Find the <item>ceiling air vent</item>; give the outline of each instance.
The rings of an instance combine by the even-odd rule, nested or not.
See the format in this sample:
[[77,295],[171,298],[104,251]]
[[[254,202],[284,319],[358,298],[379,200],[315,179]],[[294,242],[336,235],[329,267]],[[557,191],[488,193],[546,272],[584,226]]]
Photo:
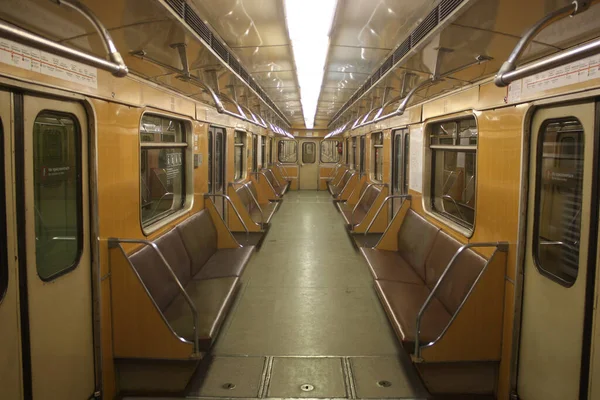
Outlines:
[[229,52],[222,43],[218,40],[213,38],[213,40],[211,44],[212,49],[227,63],[229,63],[230,56]]
[[241,67],[240,63],[234,57],[230,55],[229,60],[229,66],[238,74],[240,73]]
[[188,6],[186,6],[185,13],[185,21],[205,42],[210,45],[212,40],[212,34],[208,27],[195,12],[195,11]]
[[183,0],[165,0],[166,3],[182,18],[184,17],[185,7],[185,1]]
[[438,7],[439,11],[439,17],[440,21],[441,21],[453,12],[463,1],[464,0],[442,0]]
[[395,51],[393,54],[393,64],[397,63],[403,57],[408,53],[411,47],[411,45],[410,36],[404,40],[404,41]]
[[416,44],[424,37],[435,28],[438,24],[438,12],[437,8],[432,10],[428,15],[419,25],[413,32],[410,37],[411,37],[411,48]]
[[393,62],[393,55],[389,57],[388,57],[381,67],[380,66],[379,73],[380,77],[384,75],[392,66]]

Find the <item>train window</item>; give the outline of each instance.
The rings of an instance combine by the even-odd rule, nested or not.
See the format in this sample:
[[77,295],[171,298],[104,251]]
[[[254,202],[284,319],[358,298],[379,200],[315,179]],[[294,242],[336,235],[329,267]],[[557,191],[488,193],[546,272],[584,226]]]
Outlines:
[[409,158],[409,134],[407,129],[402,129],[394,131],[393,152],[393,170],[392,175],[393,193],[398,194],[408,194]]
[[316,144],[313,142],[306,142],[302,143],[302,163],[305,164],[312,164],[316,162]]
[[246,162],[246,142],[247,134],[242,131],[236,131],[234,141],[234,180],[240,180],[245,178],[246,174],[245,164]]
[[[274,138],[270,138],[269,147],[269,163],[272,164],[274,163],[275,157],[275,152],[274,148],[275,144],[275,140]],[[268,167],[268,165],[265,165],[265,167]]]
[[297,163],[297,142],[292,140],[281,140],[278,144],[278,158],[280,162],[285,163]]
[[258,165],[259,167],[258,160],[258,135],[254,134],[252,136],[252,153],[253,151],[252,158],[252,171],[254,172],[258,172]]
[[339,147],[341,143],[336,140],[323,140],[321,144],[320,163],[336,163],[340,161],[341,156],[340,152]]
[[364,135],[359,138],[359,176],[362,177],[365,171],[365,137]]
[[183,121],[163,116],[148,114],[143,114],[140,127],[141,157],[141,217],[142,227],[146,227],[184,208],[186,199],[185,169],[187,144],[186,139],[186,133]]
[[356,169],[357,167],[357,142],[356,144],[357,138],[353,136],[352,141],[351,161],[351,169]]
[[347,165],[350,165],[350,148],[351,150],[350,138],[347,138],[346,140],[345,153],[345,161]]
[[372,145],[371,156],[372,180],[379,182],[383,182],[383,132],[371,134],[371,143]]
[[43,110],[35,119],[33,131],[34,195],[35,228],[36,238],[36,263],[38,276],[45,281],[52,280],[76,267],[81,253],[83,243],[81,181],[81,131],[77,119],[72,115]]
[[267,136],[261,136],[261,168],[265,168],[267,163],[266,148],[267,148],[266,144],[267,140]]
[[474,226],[476,194],[476,164],[478,133],[475,117],[468,117],[457,120],[435,123],[429,126],[431,159],[431,210],[448,219],[471,230]]
[[572,286],[577,279],[580,255],[579,249],[581,223],[584,141],[583,127],[577,119],[573,118],[546,121],[542,126],[537,149],[535,218],[534,223],[534,256],[538,269],[564,286]]
[[3,121],[0,119],[0,302],[3,299],[8,287],[8,265],[7,242],[7,236],[6,209],[5,180],[5,159],[4,138]]

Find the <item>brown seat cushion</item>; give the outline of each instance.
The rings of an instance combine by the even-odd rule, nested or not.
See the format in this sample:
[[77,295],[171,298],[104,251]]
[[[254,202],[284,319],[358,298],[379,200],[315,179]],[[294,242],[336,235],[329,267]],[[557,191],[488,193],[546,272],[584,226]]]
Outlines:
[[[407,283],[378,280],[375,283],[376,291],[397,334],[403,342],[414,342],[416,335],[416,318],[430,291],[425,285],[418,285]],[[442,332],[451,319],[451,316],[443,305],[434,297],[425,312],[421,321],[420,332],[420,338],[421,344],[435,340]]]
[[237,277],[241,276],[249,260],[255,249],[255,246],[243,246],[245,247],[226,249],[219,249],[207,262],[203,267],[193,278],[194,280],[219,278],[226,277]]
[[216,228],[208,211],[202,210],[179,225],[176,229],[178,230],[186,250],[191,260],[191,276],[196,275],[217,250],[218,236]]
[[374,279],[379,280],[385,280],[402,282],[416,284],[425,285],[424,282],[414,270],[402,257],[398,252],[392,251],[379,250],[370,248],[360,248],[360,251],[365,258],[368,264]]
[[[195,305],[199,316],[198,326],[199,346],[199,351],[205,351],[209,349],[217,335],[223,321],[233,303],[238,286],[239,278],[235,277],[201,280],[193,280],[184,288]],[[193,314],[183,295],[179,294],[163,313],[165,317],[175,332],[181,337],[193,342],[194,332]]]
[[425,266],[425,262],[432,248],[434,240],[439,229],[418,214],[410,209],[405,216],[398,234],[398,250],[400,254],[417,272],[423,281],[426,281]]
[[[271,202],[260,205],[262,212],[263,223],[269,223],[278,207],[279,202]],[[253,221],[257,223],[261,223],[261,213],[259,209],[255,207],[250,214]]]
[[[150,246],[144,246],[140,250],[128,257],[159,309],[164,311],[165,309],[179,293],[177,283],[172,276],[156,251]],[[183,285],[185,285],[190,279],[190,260],[186,252],[178,233],[174,229],[156,241],[157,246]]]
[[[450,313],[454,313],[465,298],[472,285],[477,277],[481,272],[487,261],[469,248],[459,256],[436,292],[436,296]],[[441,231],[437,233],[433,244],[433,248],[425,263],[426,273],[426,283],[429,288],[433,288],[438,281],[441,275],[454,255],[462,245],[462,244],[445,233]]]

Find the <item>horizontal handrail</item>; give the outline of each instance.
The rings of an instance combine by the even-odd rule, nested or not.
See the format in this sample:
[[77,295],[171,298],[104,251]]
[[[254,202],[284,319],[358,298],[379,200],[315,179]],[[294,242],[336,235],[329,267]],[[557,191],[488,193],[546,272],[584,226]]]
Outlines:
[[[411,200],[412,199],[412,195],[408,194],[404,194],[402,195],[389,195],[385,198],[371,221],[367,227],[364,233],[365,237],[367,235],[370,229],[388,201],[395,198],[403,198],[407,200]],[[394,219],[395,215],[392,217],[392,221]]]
[[431,78],[426,80],[422,81],[409,91],[400,104],[398,108],[394,111],[385,115],[375,118],[369,123],[376,123],[397,116],[403,115],[407,107],[409,102],[412,98],[416,92],[428,85],[438,82],[440,80],[438,77],[432,76]]
[[246,244],[248,244],[249,240],[249,230],[242,218],[239,212],[233,203],[230,197],[224,194],[206,194],[205,193],[204,198],[219,197],[224,198],[232,208],[245,230],[246,234]]
[[[156,244],[150,240],[134,239],[128,239],[112,237],[108,239],[109,248],[119,247],[125,256],[126,254],[121,244],[123,243],[136,244],[142,244],[145,246],[149,246],[155,251],[173,279],[174,279],[180,292],[183,296],[193,313],[194,333],[194,343],[195,351],[199,352],[199,341],[198,334],[199,320],[198,311],[192,299],[188,294],[170,265]],[[142,280],[142,283],[145,287],[145,284]],[[129,264],[135,269],[131,263]],[[151,294],[147,291],[149,295]]]
[[444,270],[420,309],[416,319],[416,324],[415,347],[414,356],[417,360],[421,360],[421,348],[419,334],[420,336],[421,321],[424,313],[430,304],[435,294],[452,267],[460,255],[467,249],[478,247],[495,247],[496,251],[492,255],[487,261],[482,270],[472,285],[468,293],[452,316],[447,326],[437,339],[433,343],[440,339],[445,333],[448,328],[452,323],[462,308],[462,306],[485,271],[490,262],[497,251],[506,252],[508,251],[508,242],[499,241],[497,242],[491,242],[469,243],[462,245],[453,256]]
[[354,224],[354,216],[355,212],[363,199],[365,197],[367,193],[369,188],[375,186],[379,186],[384,187],[388,185],[381,183],[382,184],[376,183],[369,183],[365,188],[362,194],[359,198],[357,202],[352,211],[350,222],[350,229],[353,230]]
[[74,49],[32,33],[4,21],[0,21],[0,36],[14,40],[25,45],[50,52],[56,55],[65,57],[109,72],[116,77],[124,77],[128,75],[128,69],[121,55],[117,50],[110,34],[92,11],[86,6],[76,0],[57,0],[58,4],[63,4],[72,8],[80,13],[90,21],[98,33],[103,44],[108,53],[109,60],[78,50]]
[[506,61],[502,65],[495,77],[494,81],[497,87],[505,87],[515,80],[526,77],[556,66],[575,61],[593,54],[600,49],[600,41],[596,41],[584,46],[563,52],[558,55],[522,68],[517,69],[517,62],[519,58],[538,33],[553,23],[566,17],[575,15],[588,9],[591,1],[574,0],[571,4],[554,11],[550,13],[541,19],[528,30],[517,44]]
[[261,229],[264,224],[264,218],[263,211],[260,205],[252,192],[253,191],[249,188],[250,182],[242,183],[234,182],[230,182],[230,185],[234,187],[235,189],[235,185],[241,186],[245,188],[245,189],[249,194],[260,212],[261,216]]

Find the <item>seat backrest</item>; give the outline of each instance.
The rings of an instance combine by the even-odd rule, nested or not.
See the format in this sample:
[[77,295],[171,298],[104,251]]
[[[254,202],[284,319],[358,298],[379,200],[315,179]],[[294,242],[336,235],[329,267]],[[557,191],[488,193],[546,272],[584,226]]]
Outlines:
[[247,183],[247,187],[251,188],[250,189],[250,190],[254,196],[254,198],[258,200],[259,197],[255,186],[252,180]]
[[346,187],[345,186],[350,179],[353,173],[353,171],[352,170],[348,170],[343,176],[337,186],[340,188]]
[[364,196],[361,203],[361,207],[362,207],[366,214],[373,205],[375,201],[381,192],[381,187],[379,186],[370,186]]
[[191,260],[191,275],[192,277],[198,273],[213,254],[217,251],[218,241],[218,233],[209,212],[205,209],[197,213],[182,223],[178,225],[177,229],[187,252]]
[[[140,250],[129,256],[129,259],[138,273],[147,289],[161,311],[164,311],[171,302],[180,292],[176,282],[170,274],[167,268],[156,251],[150,246],[146,245]],[[175,228],[155,241],[160,251],[175,273],[180,282],[184,287],[190,280],[190,260],[179,234]]]
[[275,187],[279,186],[279,183],[275,177],[271,169],[263,169],[263,171],[268,180],[271,184],[274,188]]
[[[435,295],[452,315],[456,311],[485,265],[487,260],[470,249],[468,249],[462,252],[451,268]],[[430,254],[426,261],[426,284],[430,289],[434,287],[443,272],[452,258],[462,245],[461,243],[451,237],[443,231],[439,231],[436,236]]]
[[398,233],[398,250],[403,259],[408,262],[424,281],[426,280],[425,266],[425,262],[432,248],[433,243],[439,228],[429,222],[413,210],[408,210],[403,220]]
[[244,208],[248,210],[248,212],[251,212],[255,206],[250,194],[245,186],[240,186],[236,189],[236,193],[240,199],[244,206]]

